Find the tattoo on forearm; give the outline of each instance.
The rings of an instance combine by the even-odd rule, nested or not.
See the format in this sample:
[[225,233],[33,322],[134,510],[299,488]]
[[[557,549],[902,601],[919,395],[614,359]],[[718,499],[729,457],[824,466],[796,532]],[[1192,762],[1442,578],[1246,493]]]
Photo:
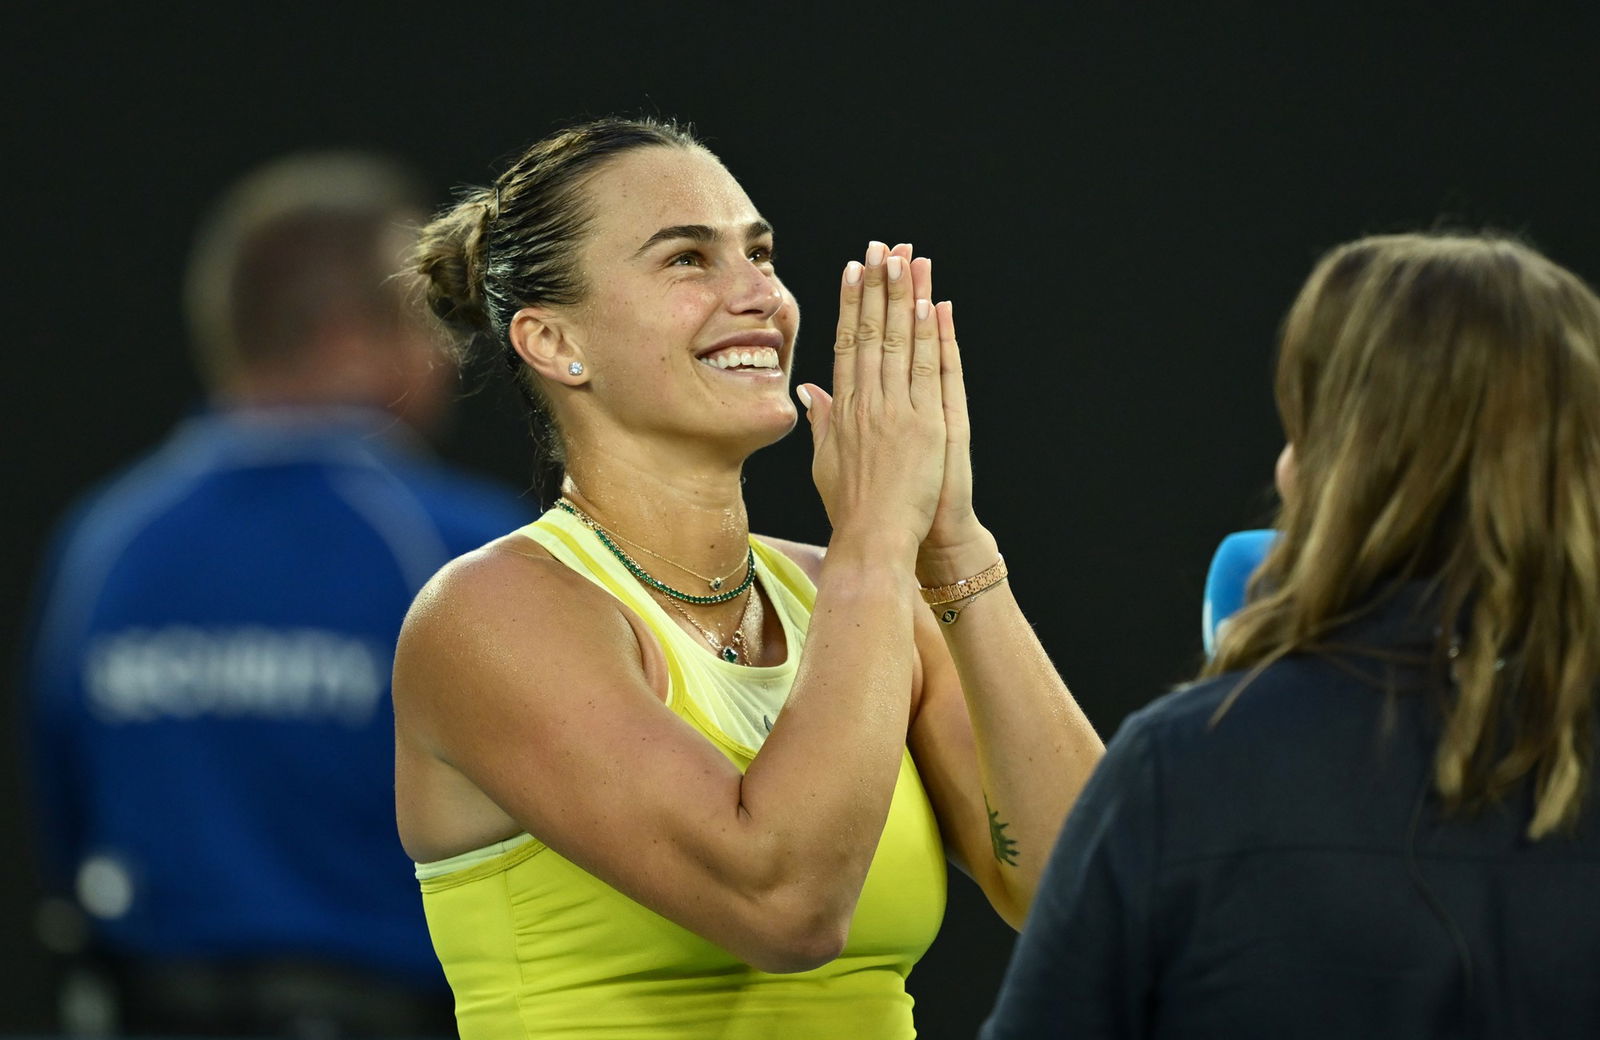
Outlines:
[[996,811],[990,806],[985,791],[984,802],[988,817],[991,840],[995,857],[1003,865],[1017,866],[1017,842],[1004,833],[1009,824],[999,819]]

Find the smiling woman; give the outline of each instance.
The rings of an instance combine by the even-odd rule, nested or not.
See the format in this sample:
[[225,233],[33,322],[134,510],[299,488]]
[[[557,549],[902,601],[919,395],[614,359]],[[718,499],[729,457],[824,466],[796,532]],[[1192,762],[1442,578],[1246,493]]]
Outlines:
[[798,417],[787,388],[800,314],[773,266],[773,229],[717,158],[674,124],[605,119],[538,142],[490,187],[472,191],[424,232],[416,261],[435,313],[471,348],[498,351],[524,391],[561,496],[540,520],[450,564],[420,593],[403,630],[395,671],[398,825],[416,866],[436,948],[454,990],[462,1038],[914,1036],[904,978],[934,937],[943,910],[946,856],[971,873],[1007,921],[1021,922],[1053,835],[1102,748],[1011,598],[994,540],[972,512],[965,400],[950,304],[932,305],[932,263],[875,241],[841,276],[833,393],[804,385],[815,450],[813,475],[835,530],[827,549],[750,536],[739,476],[748,456],[790,432]]

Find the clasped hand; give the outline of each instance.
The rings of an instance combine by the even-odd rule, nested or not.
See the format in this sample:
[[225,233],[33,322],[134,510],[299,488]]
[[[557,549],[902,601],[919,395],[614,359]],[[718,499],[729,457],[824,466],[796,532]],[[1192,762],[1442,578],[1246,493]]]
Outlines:
[[912,257],[911,247],[871,243],[863,263],[849,262],[841,279],[839,319],[836,334],[832,396],[812,383],[798,388],[812,427],[814,447],[813,476],[836,533],[863,531],[907,535],[922,555],[964,543],[980,531],[971,504],[970,433],[951,303],[932,304],[932,260]]

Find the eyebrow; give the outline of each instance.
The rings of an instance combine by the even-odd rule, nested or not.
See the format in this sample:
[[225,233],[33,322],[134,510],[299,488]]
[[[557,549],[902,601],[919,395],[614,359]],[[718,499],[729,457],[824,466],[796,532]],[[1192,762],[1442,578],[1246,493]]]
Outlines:
[[[649,237],[634,255],[638,256],[657,244],[666,241],[684,239],[700,244],[712,244],[720,238],[720,233],[712,226],[700,224],[686,224],[663,227]],[[765,220],[757,220],[748,225],[745,230],[745,239],[749,240],[773,234],[773,226]]]

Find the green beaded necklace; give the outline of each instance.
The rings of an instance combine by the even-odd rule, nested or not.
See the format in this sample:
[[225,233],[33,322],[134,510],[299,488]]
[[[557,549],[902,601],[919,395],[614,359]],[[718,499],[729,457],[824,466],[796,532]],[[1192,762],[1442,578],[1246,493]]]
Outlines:
[[563,498],[557,500],[555,505],[576,518],[592,530],[601,542],[635,578],[663,594],[679,601],[703,605],[715,605],[733,600],[751,587],[755,577],[753,549],[747,549],[746,574],[742,582],[732,590],[709,596],[700,596],[683,592],[662,582],[647,571],[612,539],[608,533],[591,517]]

